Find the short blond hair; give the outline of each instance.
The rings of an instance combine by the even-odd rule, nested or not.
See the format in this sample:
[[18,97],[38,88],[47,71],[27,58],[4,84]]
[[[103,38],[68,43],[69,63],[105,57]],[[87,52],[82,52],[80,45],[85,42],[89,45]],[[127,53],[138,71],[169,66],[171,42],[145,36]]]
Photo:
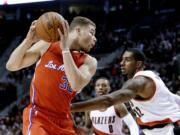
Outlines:
[[75,27],[78,26],[84,26],[91,25],[95,27],[96,27],[95,23],[91,20],[85,17],[79,16],[76,17],[75,16],[70,24],[69,30],[71,31],[74,30]]

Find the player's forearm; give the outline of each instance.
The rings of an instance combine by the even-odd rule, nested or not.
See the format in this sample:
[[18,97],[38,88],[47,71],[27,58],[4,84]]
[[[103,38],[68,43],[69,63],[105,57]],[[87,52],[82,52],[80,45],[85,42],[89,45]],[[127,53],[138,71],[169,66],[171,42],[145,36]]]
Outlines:
[[114,92],[113,92],[110,94],[105,95],[94,98],[91,99],[86,101],[72,104],[71,109],[71,111],[76,112],[90,111],[94,110],[103,109],[109,107],[113,105],[120,104],[130,100],[131,99],[135,97],[135,95],[131,90],[125,89],[123,90],[118,90]]
[[126,102],[130,100],[136,96],[136,95],[133,90],[127,89],[119,89],[121,90],[116,90],[116,91],[111,93],[106,96],[110,97],[108,98],[112,100],[110,101],[113,102],[113,105],[121,104]]
[[27,50],[32,46],[32,42],[30,40],[24,39],[20,45],[14,50],[10,56],[10,57],[6,64],[6,69],[10,71],[15,71],[20,69],[20,66],[24,56]]
[[90,111],[94,110],[103,109],[108,107],[112,105],[113,102],[110,101],[107,96],[98,96],[100,97],[93,98],[89,100],[81,102],[73,103],[71,106],[71,111],[74,112],[79,112]]
[[83,83],[84,79],[85,79],[80,71],[76,65],[71,54],[69,50],[62,52],[64,64],[66,76],[67,76],[69,83],[70,81],[71,88],[75,90],[79,90],[82,89],[81,83]]

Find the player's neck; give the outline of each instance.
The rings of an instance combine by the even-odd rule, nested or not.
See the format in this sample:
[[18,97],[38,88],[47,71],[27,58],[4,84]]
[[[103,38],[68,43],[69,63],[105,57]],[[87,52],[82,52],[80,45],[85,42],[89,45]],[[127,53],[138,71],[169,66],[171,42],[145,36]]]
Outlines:
[[132,78],[133,78],[134,74],[130,74],[132,75],[127,75],[128,80]]
[[69,36],[69,40],[68,38],[70,45],[70,50],[80,50],[80,48],[76,37],[72,36]]
[[77,43],[74,42],[74,44],[73,42],[70,49],[73,50],[78,50],[76,51],[80,50],[80,49]]
[[132,79],[137,72],[133,72],[135,73],[129,74],[127,76],[128,79]]
[[132,79],[136,73],[143,70],[143,68],[139,68],[141,69],[137,69],[134,73],[130,74],[127,75],[128,80],[129,79]]

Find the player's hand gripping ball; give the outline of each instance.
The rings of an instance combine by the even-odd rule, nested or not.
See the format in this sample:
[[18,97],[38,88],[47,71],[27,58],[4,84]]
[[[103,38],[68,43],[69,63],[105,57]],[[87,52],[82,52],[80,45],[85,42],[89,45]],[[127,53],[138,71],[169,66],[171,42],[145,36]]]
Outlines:
[[55,42],[60,40],[60,36],[58,31],[58,27],[63,34],[63,28],[62,23],[64,23],[64,19],[59,13],[55,12],[47,12],[43,14],[38,18],[36,25],[36,32],[38,37],[43,40],[47,42]]
[[86,130],[80,127],[76,127],[78,128],[75,128],[76,135],[88,135],[86,131],[84,131]]

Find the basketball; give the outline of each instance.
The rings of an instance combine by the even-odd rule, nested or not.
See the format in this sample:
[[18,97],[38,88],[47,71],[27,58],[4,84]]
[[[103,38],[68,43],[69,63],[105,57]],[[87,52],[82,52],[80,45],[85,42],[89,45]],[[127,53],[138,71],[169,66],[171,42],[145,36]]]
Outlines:
[[43,14],[38,18],[36,25],[36,33],[39,38],[47,42],[55,42],[60,40],[60,36],[58,32],[58,28],[60,29],[63,34],[63,29],[62,24],[64,19],[59,13],[55,12],[47,12]]

